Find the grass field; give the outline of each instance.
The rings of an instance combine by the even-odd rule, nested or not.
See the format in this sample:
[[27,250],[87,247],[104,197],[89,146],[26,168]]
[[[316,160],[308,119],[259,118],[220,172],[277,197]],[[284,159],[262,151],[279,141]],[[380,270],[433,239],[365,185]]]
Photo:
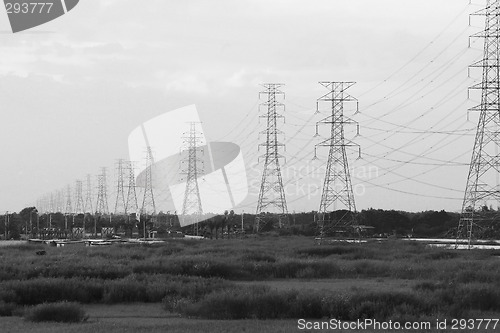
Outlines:
[[[438,319],[500,317],[500,291],[497,286],[500,277],[499,252],[491,250],[457,251],[426,247],[420,243],[398,241],[318,245],[310,238],[265,236],[239,240],[195,241],[175,240],[159,245],[116,245],[100,248],[78,246],[59,248],[36,245],[22,245],[0,248],[0,316],[1,332],[207,332],[298,332],[297,319],[302,318],[319,321],[329,318],[350,321],[368,318],[403,322],[424,321],[434,322]],[[33,323],[22,317],[36,303],[68,301],[81,303],[89,318],[86,322],[75,324]],[[44,257],[35,254],[40,248],[48,251]]]

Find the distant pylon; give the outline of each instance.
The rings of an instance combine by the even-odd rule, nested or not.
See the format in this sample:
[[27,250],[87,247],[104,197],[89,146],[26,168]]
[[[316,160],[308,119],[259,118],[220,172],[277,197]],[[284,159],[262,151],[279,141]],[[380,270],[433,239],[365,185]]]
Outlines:
[[81,180],[77,180],[75,184],[75,207],[74,211],[76,214],[80,214],[84,213],[84,209],[83,192],[83,183]]
[[87,213],[92,213],[94,212],[93,207],[93,200],[91,176],[90,174],[87,174],[86,185],[86,195],[84,208],[84,212]]
[[97,213],[102,214],[107,214],[109,213],[109,209],[107,195],[107,185],[106,168],[103,167],[101,170],[101,175],[100,173],[97,177],[98,185],[98,192],[96,209]]
[[[321,85],[328,89],[328,92],[317,100],[317,113],[320,113],[320,105],[325,103],[328,104],[328,112],[332,114],[319,121],[316,125],[316,135],[319,135],[318,130],[320,124],[331,124],[330,137],[315,146],[315,158],[318,147],[329,147],[329,152],[319,211],[320,214],[319,219],[320,235],[322,238],[327,228],[343,228],[353,224],[353,215],[356,211],[355,201],[352,186],[346,151],[346,147],[357,147],[360,152],[359,146],[350,140],[345,138],[344,125],[349,124],[358,124],[344,115],[344,103],[350,101],[358,101],[345,91],[355,84],[354,82],[320,82]],[[346,211],[345,214],[330,214],[331,218],[327,217],[327,212],[334,212],[341,209]]]
[[471,15],[485,15],[485,30],[472,36],[473,37],[484,38],[484,58],[470,66],[482,68],[482,82],[471,87],[470,89],[480,89],[482,94],[481,103],[477,106],[472,108],[471,111],[479,111],[479,118],[462,208],[457,234],[457,245],[459,239],[467,239],[469,248],[473,239],[491,237],[489,233],[499,226],[499,212],[490,210],[490,205],[497,204],[500,199],[500,192],[496,183],[496,178],[500,172],[500,158],[499,154],[500,138],[500,42],[499,34],[500,28],[500,2],[496,0],[487,0],[486,8]]
[[146,158],[145,181],[144,195],[141,209],[141,214],[152,214],[152,215],[156,214],[156,208],[154,196],[152,174],[152,168],[154,161],[152,150],[150,146],[147,147]]
[[127,161],[126,166],[127,164],[128,174],[128,188],[125,209],[125,213],[128,214],[137,212],[138,208],[137,198],[136,191],[136,183],[135,178],[134,163],[131,161]]
[[186,185],[183,204],[182,215],[197,214],[203,214],[202,204],[199,190],[198,179],[199,175],[204,173],[203,163],[198,156],[202,151],[201,149],[202,141],[201,135],[196,130],[196,122],[190,122],[190,129],[189,133],[183,137],[184,151],[187,151],[187,158],[182,159],[182,164],[187,164],[187,168],[183,165],[184,169],[180,172],[186,176]]
[[65,201],[65,196],[64,189],[62,189],[55,192],[57,193],[56,196],[57,200],[56,201],[56,212],[64,213]]
[[114,211],[114,214],[123,213],[127,212],[126,211],[126,205],[124,189],[124,166],[125,162],[122,158],[117,161],[117,192]]
[[[284,93],[280,89],[284,84],[263,84],[265,91],[259,93],[259,97],[265,94],[266,100],[264,103],[260,104],[259,108],[265,107],[265,114],[259,117],[267,119],[267,126],[266,130],[259,132],[266,135],[266,142],[259,144],[259,149],[262,145],[265,149],[265,154],[260,157],[264,157],[264,166],[262,175],[261,184],[257,205],[255,227],[258,232],[265,217],[265,212],[277,213],[279,227],[288,226],[288,212],[279,159],[284,157],[279,152],[279,148],[284,148],[284,144],[279,141],[278,136],[284,133],[277,128],[277,119],[285,117],[279,112],[284,112],[285,106],[277,100],[281,94],[284,98]],[[274,211],[269,211],[270,208]]]
[[69,185],[67,186],[66,197],[66,206],[65,213],[67,214],[71,214],[73,213],[73,209],[71,197],[71,186]]
[[55,213],[57,211],[57,207],[55,195],[52,192],[50,195],[49,202],[49,206],[48,213]]

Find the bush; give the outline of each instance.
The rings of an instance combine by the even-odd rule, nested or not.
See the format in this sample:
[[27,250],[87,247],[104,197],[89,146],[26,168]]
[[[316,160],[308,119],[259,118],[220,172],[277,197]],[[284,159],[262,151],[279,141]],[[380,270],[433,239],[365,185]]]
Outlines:
[[14,316],[13,315],[16,309],[17,308],[15,304],[11,303],[6,303],[2,301],[0,301],[0,317]]
[[396,321],[400,318],[411,318],[416,319],[433,314],[434,306],[433,301],[412,293],[408,294],[397,292],[357,293],[350,295],[327,293],[323,291],[293,290],[275,290],[262,286],[251,286],[243,288],[233,288],[211,293],[198,301],[185,298],[165,298],[163,302],[166,310],[183,315],[208,319],[273,319],[306,318],[314,319],[327,318],[336,318],[340,320],[354,320],[370,318],[380,321],[391,319]]
[[58,303],[46,303],[38,305],[26,312],[25,317],[28,320],[34,322],[40,322],[51,321],[58,322],[75,323],[87,321],[88,317],[80,304],[77,303],[61,302]]
[[[3,300],[7,302],[15,302],[20,305],[34,305],[46,302],[72,301],[84,303],[89,303],[101,301],[104,290],[102,283],[97,280],[67,279],[51,279],[43,278],[23,281],[11,281],[3,286],[5,289],[10,291],[10,293],[5,293]],[[4,294],[0,289],[0,295]]]

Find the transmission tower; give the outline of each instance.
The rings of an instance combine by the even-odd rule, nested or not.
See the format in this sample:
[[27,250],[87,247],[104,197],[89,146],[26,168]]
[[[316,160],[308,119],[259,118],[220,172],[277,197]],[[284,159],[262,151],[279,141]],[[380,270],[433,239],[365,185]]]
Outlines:
[[64,197],[65,199],[64,189],[60,190],[59,189],[56,193],[56,212],[60,212],[60,213],[64,212],[65,202]]
[[75,184],[75,210],[74,210],[76,214],[80,214],[84,213],[84,209],[83,192],[83,183],[81,180],[77,180]]
[[187,162],[187,169],[185,168],[180,173],[186,175],[186,185],[183,204],[182,215],[197,214],[203,214],[202,204],[200,196],[198,181],[198,176],[204,173],[203,163],[197,155],[202,153],[200,147],[202,144],[202,137],[196,130],[196,122],[190,122],[190,131],[184,135],[183,140],[184,146],[184,150],[187,151],[187,157],[180,162],[185,165]]
[[66,197],[66,206],[65,213],[69,215],[70,214],[72,214],[73,210],[71,196],[71,189],[70,185],[67,186]]
[[93,213],[93,203],[92,205],[93,199],[92,190],[91,175],[89,174],[87,174],[86,185],[86,196],[84,208],[85,213]]
[[471,37],[484,38],[484,55],[483,59],[471,65],[471,67],[482,68],[482,82],[469,88],[481,90],[481,103],[470,110],[479,112],[479,118],[465,192],[457,234],[457,245],[459,239],[467,239],[469,249],[473,239],[491,237],[494,230],[499,228],[499,220],[498,211],[493,211],[488,208],[493,203],[497,204],[500,199],[500,192],[495,180],[500,172],[500,158],[499,153],[500,137],[500,15],[500,2],[496,0],[487,0],[486,8],[473,14],[485,16],[485,30]]
[[124,166],[125,162],[122,158],[117,161],[117,194],[115,203],[114,214],[123,213],[127,212],[126,211],[126,206],[124,188]]
[[145,181],[145,186],[143,200],[141,210],[141,214],[146,214],[151,213],[153,216],[156,212],[156,209],[154,197],[153,187],[152,172],[152,168],[154,161],[152,150],[150,146],[147,147],[146,158]]
[[126,166],[127,164],[128,174],[128,190],[125,207],[125,212],[126,214],[130,214],[132,212],[136,212],[138,209],[137,197],[136,192],[136,187],[135,176],[134,165],[132,161],[127,161]]
[[107,215],[109,212],[107,196],[107,185],[106,172],[106,168],[103,167],[101,170],[101,175],[100,173],[97,177],[98,187],[98,192],[96,209],[97,213]]
[[54,194],[52,193],[50,194],[49,203],[49,213],[55,213],[57,211],[56,198]]
[[277,119],[285,117],[279,112],[284,112],[285,106],[277,100],[280,95],[284,97],[284,93],[280,89],[284,84],[263,84],[265,91],[259,93],[259,97],[266,95],[266,101],[260,105],[260,108],[265,107],[265,114],[259,117],[267,119],[267,126],[266,130],[259,132],[266,135],[266,142],[258,145],[265,147],[265,154],[260,157],[264,157],[264,167],[262,175],[261,184],[258,200],[256,214],[256,231],[258,232],[263,221],[266,217],[265,213],[269,212],[269,208],[273,208],[277,211],[278,223],[279,229],[285,225],[288,226],[287,212],[287,207],[279,160],[284,157],[279,152],[280,148],[284,148],[284,144],[279,142],[278,137],[284,133],[277,128]]
[[[347,147],[357,147],[359,152],[360,146],[345,138],[344,125],[349,124],[358,124],[344,115],[344,102],[355,101],[357,106],[357,100],[346,93],[346,90],[353,86],[355,82],[321,82],[319,83],[329,91],[317,100],[317,113],[321,113],[319,108],[323,104],[327,104],[330,115],[316,123],[316,135],[318,135],[318,129],[320,124],[328,124],[331,126],[330,137],[315,146],[315,159],[318,147],[329,147],[329,152],[319,211],[319,217],[320,237],[323,237],[327,229],[344,229],[353,224],[353,214],[356,210],[346,150]],[[342,213],[336,212],[342,209]]]

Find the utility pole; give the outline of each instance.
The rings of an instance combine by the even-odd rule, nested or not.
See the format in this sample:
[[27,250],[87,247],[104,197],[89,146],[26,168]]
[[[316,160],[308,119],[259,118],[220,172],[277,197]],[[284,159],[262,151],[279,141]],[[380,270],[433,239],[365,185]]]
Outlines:
[[4,224],[5,228],[4,232],[5,234],[4,239],[7,240],[8,240],[8,235],[9,219],[9,215],[7,210],[4,217]]
[[243,236],[244,233],[244,211],[242,211],[241,220],[241,230]]
[[270,208],[275,209],[278,216],[278,227],[288,226],[288,212],[281,172],[280,161],[283,157],[279,152],[280,148],[284,148],[286,146],[279,141],[279,136],[284,133],[278,129],[277,122],[278,118],[284,119],[284,115],[279,112],[284,112],[285,108],[284,104],[278,101],[278,96],[284,96],[284,92],[280,90],[283,84],[269,83],[271,84],[263,84],[265,91],[260,92],[259,97],[265,96],[265,102],[260,104],[259,108],[265,108],[264,114],[259,117],[265,119],[267,125],[266,130],[259,132],[266,135],[266,142],[259,144],[259,149],[262,145],[266,153],[258,158],[264,158],[264,165],[256,212],[255,228],[259,233],[260,225],[267,217],[265,213],[268,213]]
[[484,52],[483,59],[471,65],[472,68],[482,68],[482,82],[469,88],[481,90],[481,103],[469,110],[480,112],[472,155],[457,233],[456,245],[458,246],[459,240],[466,239],[470,250],[473,239],[484,237],[489,229],[493,229],[495,224],[499,223],[499,213],[489,209],[489,205],[496,204],[500,201],[500,192],[495,180],[500,172],[500,162],[498,154],[500,143],[500,33],[500,5],[498,0],[487,0],[486,8],[471,15],[485,16],[485,30],[470,36],[476,38],[484,38]]
[[65,220],[65,233],[67,233],[68,227],[68,216],[73,214],[72,202],[71,197],[71,189],[70,185],[67,186],[66,201]]
[[[344,102],[353,101],[358,105],[356,99],[346,93],[346,90],[353,86],[355,82],[321,82],[319,83],[329,91],[317,100],[317,113],[321,113],[320,107],[324,104],[328,105],[328,116],[316,123],[316,135],[318,135],[319,125],[324,124],[330,125],[330,137],[315,145],[315,158],[317,158],[317,147],[329,147],[329,152],[319,211],[319,217],[320,239],[324,237],[327,228],[339,231],[344,230],[353,224],[353,215],[356,211],[355,203],[347,157],[346,148],[351,147],[356,147],[360,155],[360,147],[349,139],[345,138],[344,125],[358,123],[344,115]],[[336,211],[343,208],[347,212],[339,216]],[[326,216],[329,212],[331,212],[332,219]]]

